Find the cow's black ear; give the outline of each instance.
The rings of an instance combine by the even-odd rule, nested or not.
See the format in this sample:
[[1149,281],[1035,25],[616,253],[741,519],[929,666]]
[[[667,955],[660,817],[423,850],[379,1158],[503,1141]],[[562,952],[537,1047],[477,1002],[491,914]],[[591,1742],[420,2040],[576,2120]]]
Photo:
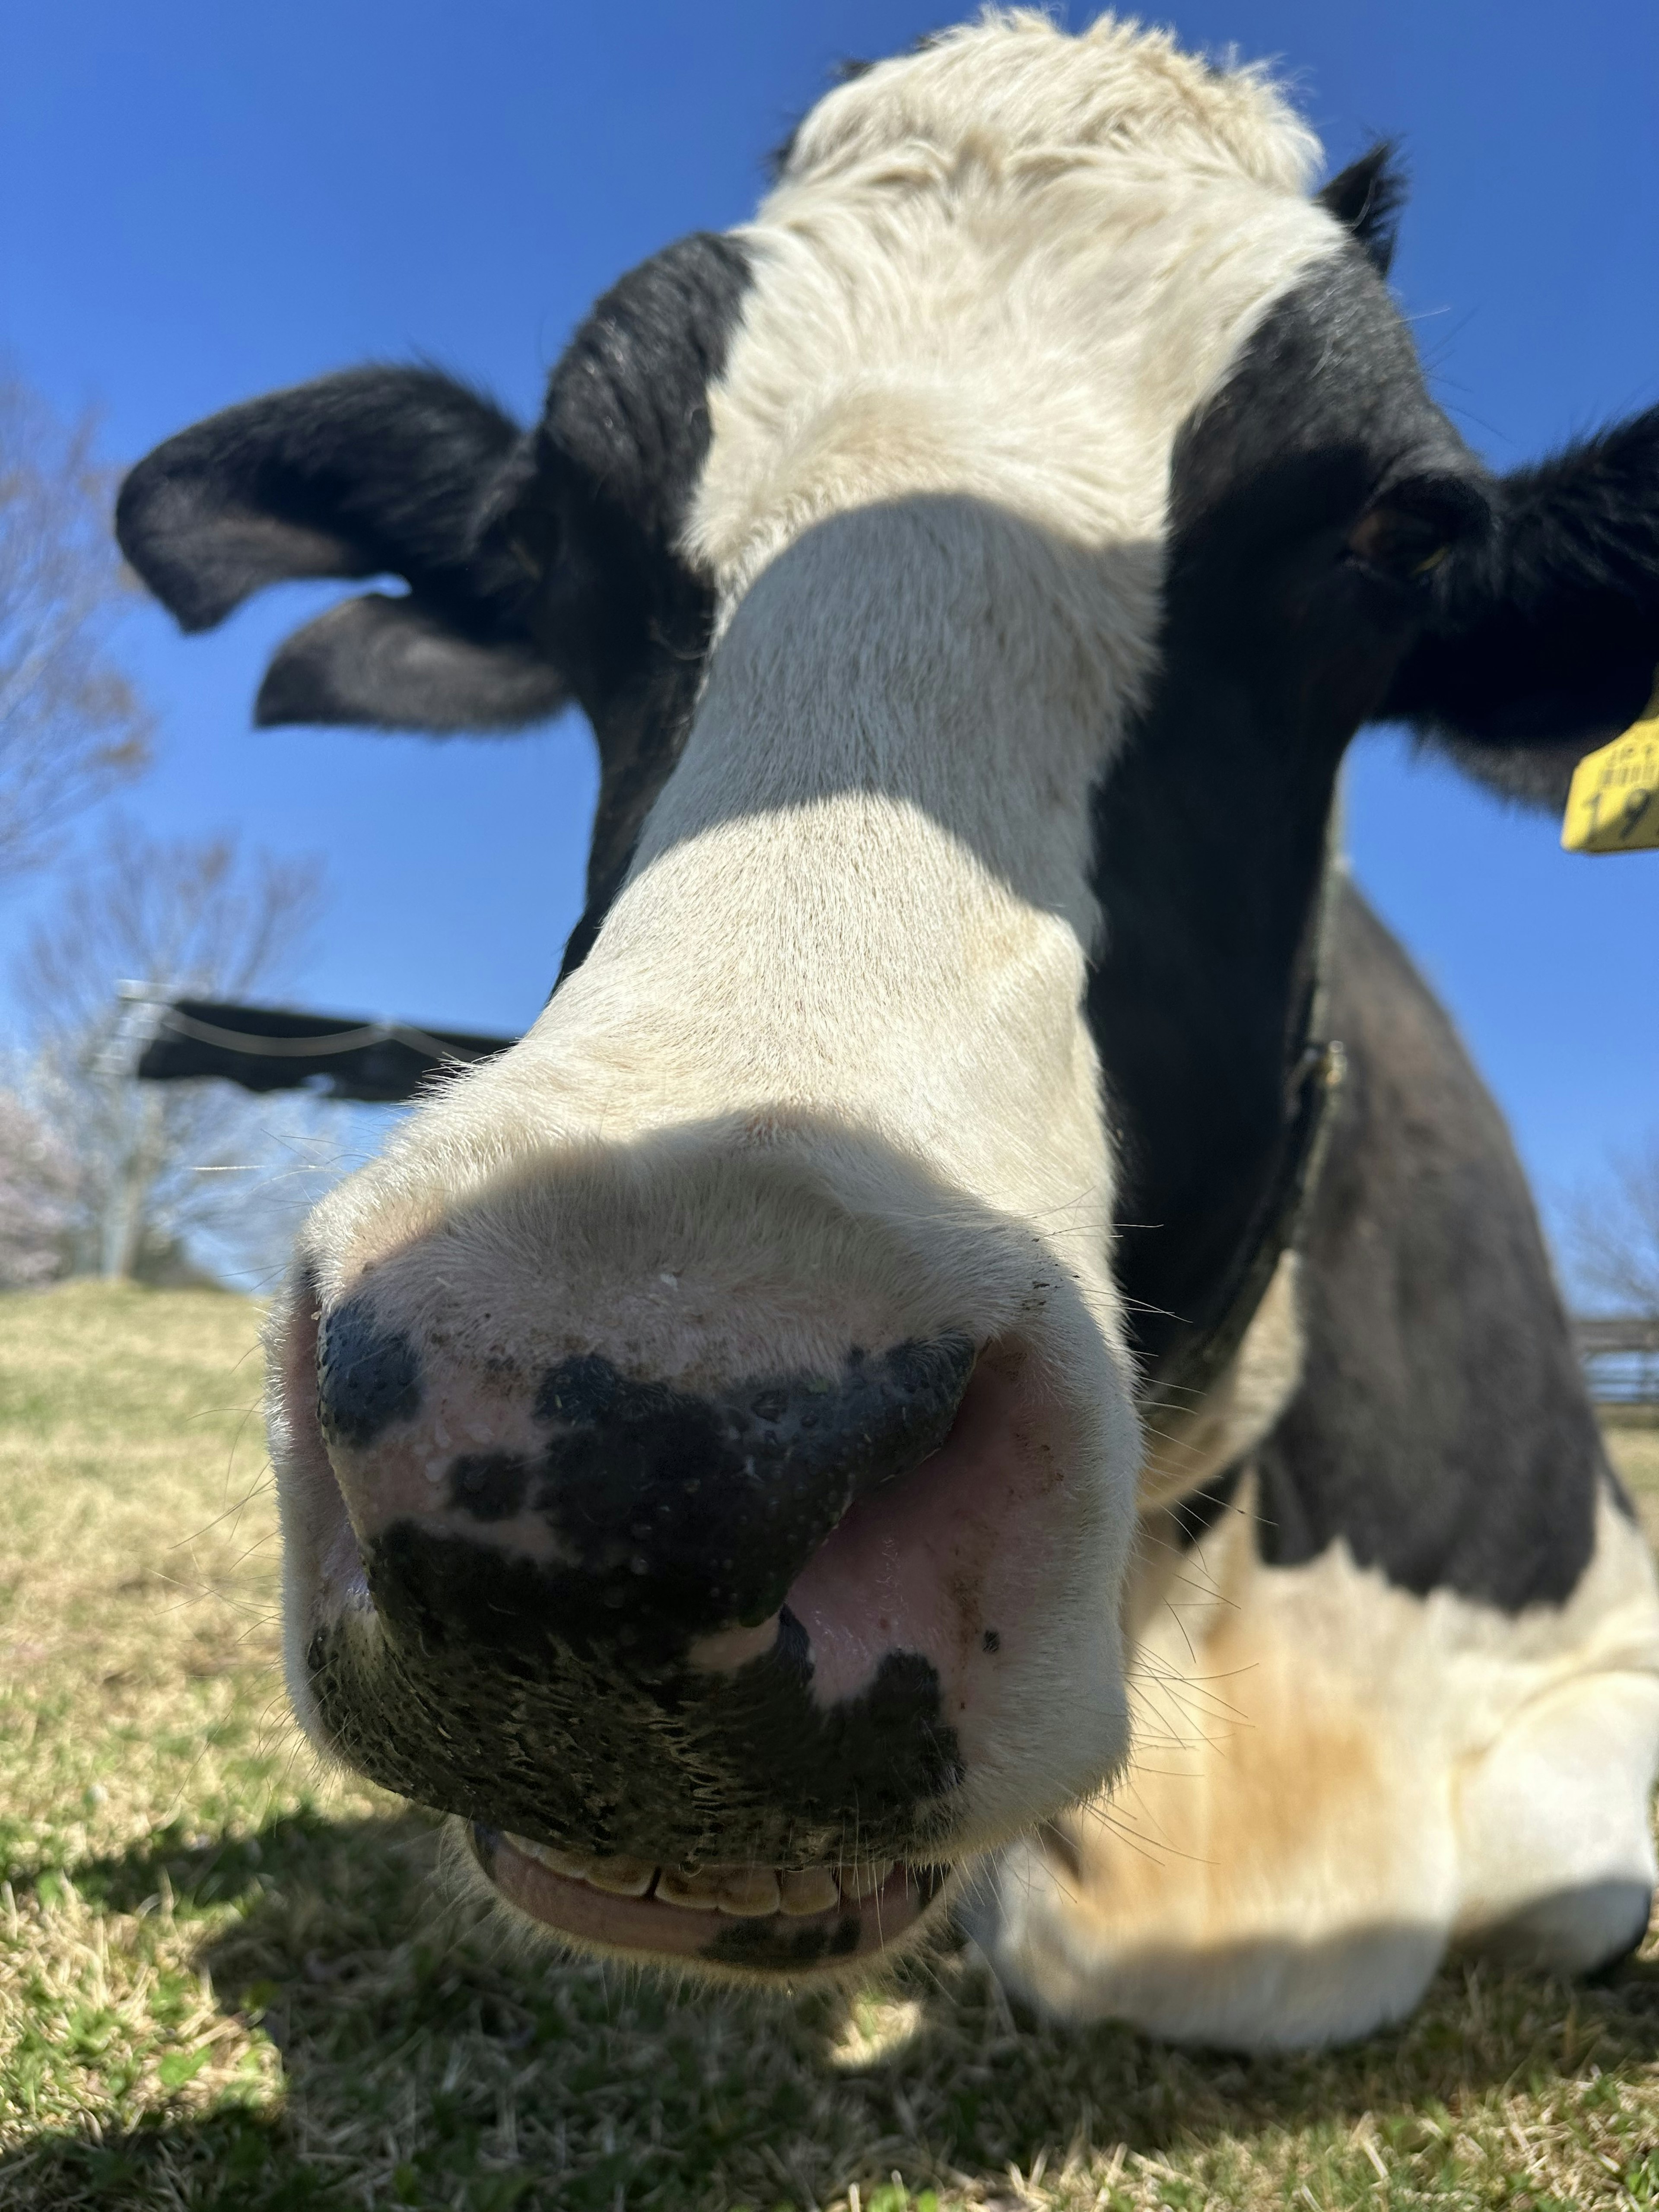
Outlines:
[[527,647],[498,640],[483,644],[467,638],[423,607],[415,597],[394,598],[375,593],[344,601],[290,636],[273,657],[258,695],[253,718],[258,726],[302,723],[421,729],[436,733],[520,727],[555,712],[564,702],[564,687],[546,660]]
[[1428,629],[1398,672],[1382,713],[1409,722],[1475,775],[1508,796],[1534,804],[1559,806],[1577,761],[1630,725],[1650,698],[1659,663],[1659,409],[1653,410],[1503,480],[1496,486],[1497,525],[1486,543],[1449,561],[1435,584],[1434,609]]
[[521,726],[557,711],[567,694],[560,673],[534,652],[526,621],[531,580],[507,550],[478,544],[477,519],[521,443],[519,428],[483,397],[431,369],[373,368],[336,375],[227,410],[167,441],[130,472],[118,501],[117,534],[129,562],[188,632],[212,627],[261,586],[295,578],[400,574],[410,586],[408,599],[368,598],[346,603],[289,640],[275,658],[259,696],[260,721],[325,721],[446,731]]
[[1408,188],[1394,146],[1387,141],[1381,142],[1331,179],[1318,194],[1319,202],[1350,232],[1381,275],[1389,275],[1396,247],[1399,221]]

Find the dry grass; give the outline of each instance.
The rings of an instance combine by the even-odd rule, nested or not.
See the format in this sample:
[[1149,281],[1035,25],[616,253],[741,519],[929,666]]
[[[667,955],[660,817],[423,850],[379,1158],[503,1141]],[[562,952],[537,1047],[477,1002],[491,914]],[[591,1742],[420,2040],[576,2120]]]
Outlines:
[[[1659,1957],[1593,1990],[1449,1972],[1409,2028],[1336,2057],[1251,2063],[1170,2052],[1119,2028],[1059,2036],[1018,2023],[983,1975],[958,1958],[855,2002],[737,2001],[513,1953],[445,1889],[429,1825],[380,1795],[320,1777],[293,1737],[276,1683],[274,1516],[254,1427],[253,1312],[236,1299],[77,1287],[0,1304],[0,1804],[8,1881],[0,1900],[0,2204],[36,2207],[493,2207],[841,2208],[889,2212],[924,2205],[1238,2207],[1659,2205]],[[1614,1438],[1632,1486],[1659,1511],[1659,1432]]]

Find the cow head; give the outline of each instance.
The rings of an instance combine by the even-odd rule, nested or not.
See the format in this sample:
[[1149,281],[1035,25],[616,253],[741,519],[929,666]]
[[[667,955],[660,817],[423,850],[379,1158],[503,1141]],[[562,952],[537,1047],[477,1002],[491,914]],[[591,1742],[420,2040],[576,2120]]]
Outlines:
[[837,88],[807,118],[752,227],[672,246],[601,300],[557,367],[534,434],[433,372],[369,368],[234,409],[162,446],[128,480],[119,523],[129,556],[189,629],[285,576],[401,574],[407,592],[349,599],[287,642],[264,679],[258,718],[448,729],[517,726],[579,701],[604,764],[586,910],[544,1016],[512,1052],[443,1088],[312,1218],[270,1340],[292,1694],[315,1742],[393,1789],[461,1816],[496,1887],[532,1919],[611,1951],[791,1975],[868,1953],[917,1925],[948,1872],[1102,1784],[1125,1755],[1121,1588],[1141,1460],[1136,1393],[1234,1309],[1292,1155],[1328,817],[1343,747],[1367,717],[1409,714],[1497,782],[1542,787],[1645,699],[1659,643],[1653,489],[1659,424],[1646,419],[1522,478],[1491,481],[1431,400],[1383,278],[1393,186],[1378,156],[1308,198],[1313,142],[1259,74],[1215,70],[1109,19],[1075,40],[1024,14],[951,34]]

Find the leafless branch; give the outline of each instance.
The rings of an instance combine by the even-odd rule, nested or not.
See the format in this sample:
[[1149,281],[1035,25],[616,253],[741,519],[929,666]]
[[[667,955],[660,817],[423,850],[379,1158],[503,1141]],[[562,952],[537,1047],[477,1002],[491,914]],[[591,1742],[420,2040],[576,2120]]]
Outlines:
[[1659,1130],[1638,1147],[1610,1154],[1608,1170],[1596,1185],[1580,1191],[1572,1205],[1569,1222],[1570,1257],[1583,1290],[1613,1310],[1659,1319]]
[[213,1081],[143,1086],[131,1079],[134,1049],[118,983],[137,980],[161,996],[238,997],[279,989],[289,981],[321,908],[319,872],[314,864],[240,855],[234,841],[151,841],[118,817],[110,827],[100,858],[70,884],[32,935],[16,969],[16,994],[32,1030],[31,1097],[74,1158],[77,1175],[69,1247],[75,1270],[121,1275],[147,1272],[204,1231],[247,1259],[274,1249],[313,1193],[317,1178],[307,1101],[270,1109]]
[[17,378],[0,375],[0,880],[10,879],[47,856],[57,832],[69,817],[142,769],[147,762],[151,720],[130,681],[110,658],[110,635],[125,587],[110,526],[112,476],[93,462],[91,422],[65,428],[36,393]]

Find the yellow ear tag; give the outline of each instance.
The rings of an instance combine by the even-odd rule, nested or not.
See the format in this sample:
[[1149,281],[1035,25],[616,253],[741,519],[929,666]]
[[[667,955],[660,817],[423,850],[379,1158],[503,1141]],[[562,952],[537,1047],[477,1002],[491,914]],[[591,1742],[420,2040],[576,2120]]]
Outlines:
[[1607,745],[1585,756],[1574,771],[1563,820],[1560,844],[1565,850],[1590,854],[1620,853],[1659,848],[1659,683],[1656,679],[1654,693],[1642,717]]

